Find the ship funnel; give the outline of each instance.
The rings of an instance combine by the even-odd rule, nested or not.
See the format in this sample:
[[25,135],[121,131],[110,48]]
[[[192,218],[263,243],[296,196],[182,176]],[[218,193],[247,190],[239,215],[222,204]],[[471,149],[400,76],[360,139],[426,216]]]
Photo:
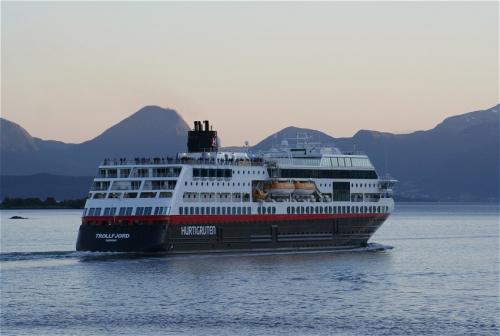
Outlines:
[[218,150],[217,131],[212,130],[208,120],[203,121],[203,123],[200,121],[194,121],[194,129],[188,132],[188,152],[215,152]]

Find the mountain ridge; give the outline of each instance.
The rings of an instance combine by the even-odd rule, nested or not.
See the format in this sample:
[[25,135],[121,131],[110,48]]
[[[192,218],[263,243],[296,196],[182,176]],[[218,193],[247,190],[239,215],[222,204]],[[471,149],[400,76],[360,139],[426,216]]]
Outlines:
[[[266,137],[249,150],[256,152],[268,150],[274,146],[280,145],[283,140],[294,141],[299,133],[307,133],[312,137],[311,141],[334,145],[344,151],[360,150],[367,153],[381,175],[389,173],[401,181],[398,190],[400,196],[408,198],[428,198],[444,200],[485,200],[498,199],[499,141],[499,121],[498,112],[500,104],[489,109],[470,112],[446,118],[432,129],[403,134],[397,134],[364,129],[358,131],[351,137],[334,137],[321,131],[293,126],[288,126]],[[136,157],[173,155],[177,152],[185,151],[187,132],[190,128],[179,113],[173,109],[150,105],[142,108],[90,140],[77,144],[69,144],[54,140],[44,140],[31,136],[26,130],[16,123],[0,118],[1,136],[0,153],[1,159],[1,175],[28,175],[43,173],[58,175],[89,176],[94,174],[98,164],[104,157]]]

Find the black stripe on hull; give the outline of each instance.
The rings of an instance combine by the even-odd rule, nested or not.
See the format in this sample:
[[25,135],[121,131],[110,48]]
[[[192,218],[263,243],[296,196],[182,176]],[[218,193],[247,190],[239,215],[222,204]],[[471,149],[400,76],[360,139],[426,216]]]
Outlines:
[[76,249],[80,251],[150,252],[157,251],[173,253],[223,252],[230,251],[258,251],[316,249],[339,249],[366,246],[368,240],[383,223],[388,216],[338,218],[314,219],[299,219],[280,221],[273,221],[222,223],[199,223],[167,224],[167,222],[158,222],[140,225],[136,224],[130,225],[113,224],[109,225],[92,225],[84,224],[80,226]]

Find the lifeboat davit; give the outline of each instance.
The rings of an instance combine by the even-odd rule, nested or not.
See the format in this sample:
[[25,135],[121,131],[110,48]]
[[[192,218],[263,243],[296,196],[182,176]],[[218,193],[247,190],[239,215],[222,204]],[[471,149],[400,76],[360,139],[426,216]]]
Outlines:
[[272,195],[283,196],[290,195],[295,189],[294,185],[292,182],[284,181],[275,181],[267,183],[264,186],[264,191],[265,191]]
[[305,181],[295,181],[293,184],[295,189],[293,194],[300,195],[309,195],[313,194],[316,188],[315,184],[313,182]]

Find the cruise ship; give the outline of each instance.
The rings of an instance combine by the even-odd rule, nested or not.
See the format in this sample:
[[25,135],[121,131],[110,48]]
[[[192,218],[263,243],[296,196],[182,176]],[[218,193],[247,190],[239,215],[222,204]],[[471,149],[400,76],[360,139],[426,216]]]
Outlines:
[[368,157],[358,153],[343,153],[336,148],[310,142],[307,136],[298,136],[292,147],[285,141],[266,152],[252,154],[247,151],[231,152],[219,150],[219,138],[208,122],[195,121],[193,130],[188,131],[187,151],[172,157],[106,159],[100,164],[86,202],[75,248],[80,251],[191,253],[250,251],[337,250],[367,246],[369,239],[388,217],[394,208],[392,189],[396,181],[390,178],[380,178]]

